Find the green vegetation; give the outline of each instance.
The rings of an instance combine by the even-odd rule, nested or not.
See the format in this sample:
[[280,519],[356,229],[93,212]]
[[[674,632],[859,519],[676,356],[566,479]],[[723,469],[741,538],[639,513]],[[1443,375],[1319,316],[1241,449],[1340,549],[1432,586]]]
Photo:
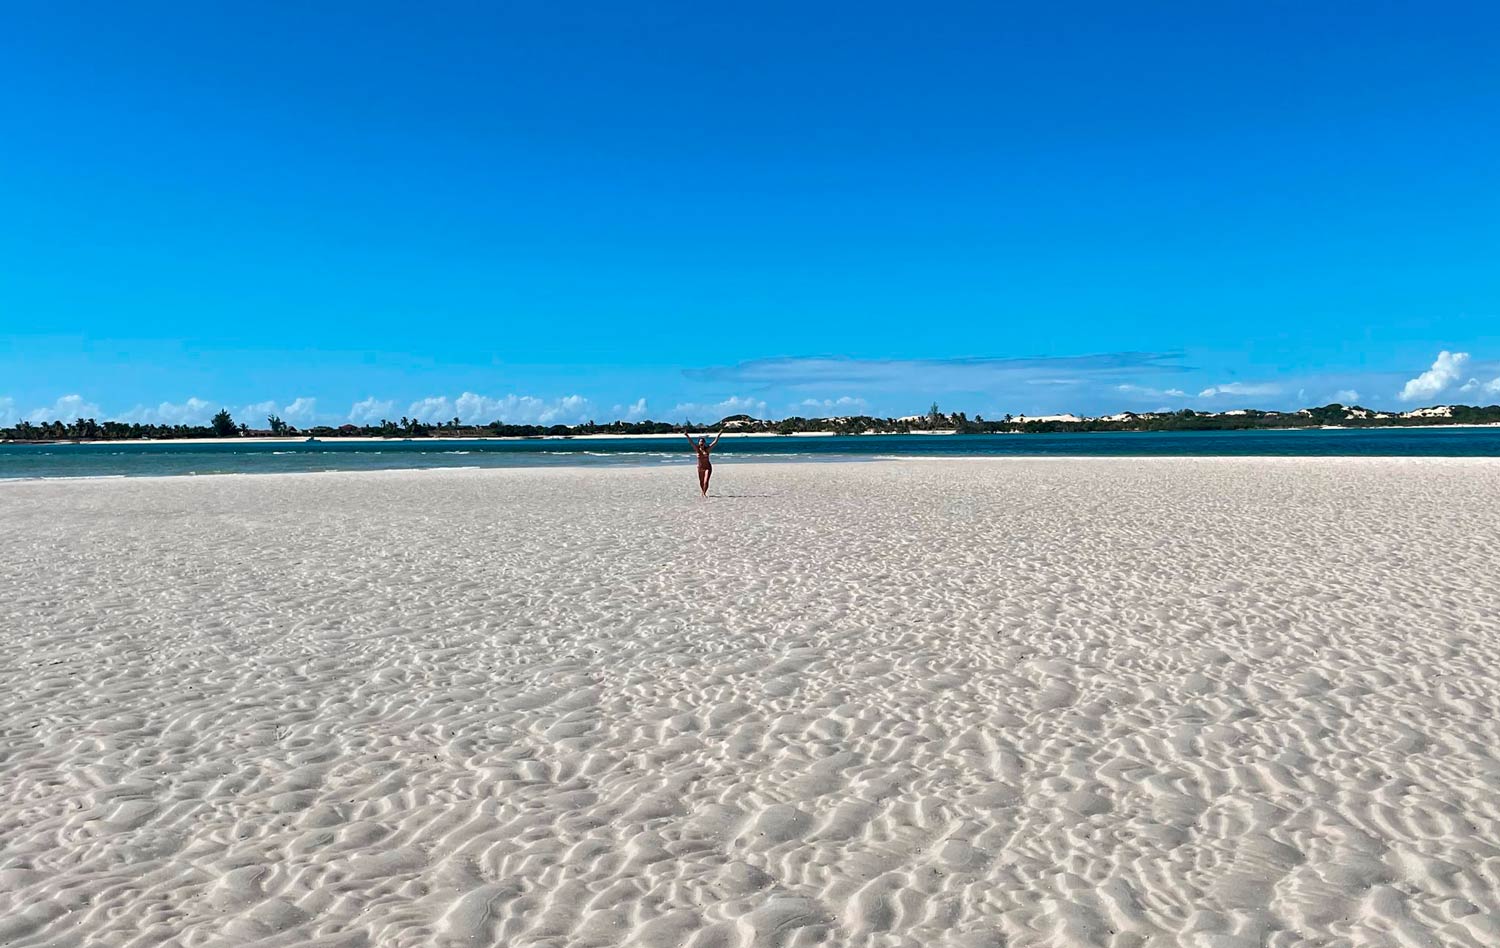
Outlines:
[[[1460,424],[1500,424],[1500,406],[1449,406],[1446,414],[1382,413],[1356,406],[1334,404],[1292,412],[1248,410],[1225,413],[1202,413],[1187,409],[1166,413],[1125,413],[1107,418],[1087,418],[1076,421],[1030,420],[1006,414],[1001,420],[971,419],[963,412],[943,413],[934,402],[927,414],[902,418],[851,416],[828,418],[787,417],[779,420],[757,419],[740,413],[691,430],[717,429],[722,424],[730,432],[779,435],[812,432],[851,435],[870,433],[893,434],[950,430],[960,434],[1075,432],[1175,431],[1311,428],[1333,426],[1354,428],[1407,427]],[[227,410],[220,410],[208,425],[154,425],[78,418],[70,424],[59,420],[39,424],[26,421],[0,430],[0,440],[26,442],[116,440],[158,440],[217,437],[258,437],[300,435],[319,438],[356,437],[416,438],[435,437],[461,438],[668,434],[686,431],[685,425],[653,421],[596,423],[592,421],[573,426],[514,425],[496,421],[485,425],[465,424],[458,418],[440,422],[424,422],[414,418],[384,419],[377,425],[318,426],[299,430],[273,414],[267,417],[268,429],[254,430],[235,422]]]
[[237,433],[237,428],[230,414],[227,409],[222,409],[211,419],[211,426],[215,436],[223,438],[233,436]]

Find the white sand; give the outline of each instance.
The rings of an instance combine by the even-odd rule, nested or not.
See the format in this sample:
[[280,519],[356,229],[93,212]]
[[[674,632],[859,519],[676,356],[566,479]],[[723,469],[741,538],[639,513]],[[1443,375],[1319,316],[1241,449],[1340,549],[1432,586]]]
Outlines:
[[719,465],[720,498],[698,500],[690,467],[248,476],[0,485],[0,945],[44,945],[964,945],[1251,946],[1500,945],[1500,463],[1444,460],[1075,460]]

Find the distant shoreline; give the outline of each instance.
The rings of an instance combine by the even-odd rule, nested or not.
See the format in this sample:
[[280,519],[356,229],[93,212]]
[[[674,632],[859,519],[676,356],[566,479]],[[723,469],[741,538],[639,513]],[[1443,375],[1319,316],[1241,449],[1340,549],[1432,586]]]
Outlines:
[[265,443],[295,443],[310,440],[381,443],[416,440],[534,441],[630,439],[671,440],[680,437],[807,437],[897,435],[1178,432],[1247,430],[1370,429],[1425,427],[1489,427],[1500,425],[1500,404],[1481,406],[1458,404],[1433,405],[1395,413],[1335,403],[1293,411],[1237,409],[1227,411],[1121,412],[1091,417],[1072,414],[983,416],[941,412],[935,404],[927,414],[896,417],[856,415],[770,419],[737,414],[694,425],[690,419],[681,424],[650,420],[541,425],[503,422],[466,423],[457,417],[436,423],[407,417],[373,424],[320,424],[297,428],[270,414],[265,429],[238,422],[223,408],[205,425],[140,423],[78,418],[72,423],[23,421],[0,429],[0,443],[92,443],[145,444],[169,441],[188,444],[237,443],[250,438]]
[[[682,433],[651,434],[602,434],[511,436],[403,436],[399,437],[326,435],[290,436],[259,436],[253,435],[224,438],[90,439],[16,440],[0,440],[0,444],[63,444],[96,445],[182,444],[296,444],[312,442],[323,443],[488,442],[623,440],[672,440],[684,438]],[[827,431],[811,431],[782,434],[762,432],[723,432],[723,439],[768,438],[847,437],[837,432]],[[868,432],[868,436],[920,435],[944,436],[957,434],[953,429],[927,431],[897,432]],[[694,433],[694,437],[715,437],[714,431]]]
[[[172,444],[187,445],[245,444],[366,443],[446,443],[554,441],[670,441],[685,437],[682,433],[597,434],[570,435],[499,436],[495,435],[458,436],[441,435],[388,437],[357,435],[297,435],[293,436],[251,435],[222,438],[208,437],[137,439],[60,439],[0,440],[2,445],[75,445],[86,446]],[[1500,427],[1500,422],[1482,423],[1436,423],[1393,425],[1334,425],[1266,426],[1235,428],[1214,427],[1171,429],[1125,428],[1113,429],[1067,429],[960,432],[952,428],[901,432],[862,432],[851,435],[833,431],[773,432],[723,432],[723,439],[770,438],[832,438],[841,437],[946,436],[1060,434],[1181,434],[1199,432],[1234,433],[1272,432],[1299,432],[1328,430],[1400,431],[1491,428]],[[703,431],[692,437],[713,436],[713,431]]]

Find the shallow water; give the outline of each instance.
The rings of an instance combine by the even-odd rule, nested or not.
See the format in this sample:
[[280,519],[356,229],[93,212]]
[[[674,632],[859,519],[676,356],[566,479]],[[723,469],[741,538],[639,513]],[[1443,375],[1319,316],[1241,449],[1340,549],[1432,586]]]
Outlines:
[[[197,443],[0,445],[0,478],[135,476],[474,467],[691,464],[694,455],[675,439],[599,439],[342,441]],[[1500,457],[1500,428],[1441,427],[1420,429],[1336,429],[1170,432],[1072,433],[1009,435],[912,435],[817,437],[762,436],[726,439],[714,452],[718,460],[840,460],[903,457],[1071,456],[1277,456]]]

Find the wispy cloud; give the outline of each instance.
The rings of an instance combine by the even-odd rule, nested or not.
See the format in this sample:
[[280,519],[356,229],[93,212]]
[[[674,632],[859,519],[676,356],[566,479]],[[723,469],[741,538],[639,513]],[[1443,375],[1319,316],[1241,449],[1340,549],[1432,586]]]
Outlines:
[[611,409],[609,420],[638,421],[645,420],[648,416],[647,398],[643,397],[628,405],[615,404]]
[[760,418],[766,417],[767,404],[764,400],[746,397],[732,396],[713,404],[686,402],[677,404],[673,409],[671,415],[673,419],[680,417],[691,419],[695,416],[701,421],[717,421],[729,415],[744,414]]
[[955,390],[985,388],[1004,382],[1095,381],[1143,372],[1177,373],[1189,371],[1177,353],[1119,352],[1076,356],[1020,358],[973,357],[946,359],[887,360],[832,357],[789,357],[754,360],[731,365],[684,370],[687,377],[697,381],[791,390],[830,387],[871,391],[915,387],[925,390]]
[[253,428],[264,428],[268,423],[269,416],[282,414],[275,400],[265,400],[260,402],[245,405],[230,409],[231,416],[236,422],[246,424]]
[[1464,368],[1470,357],[1468,353],[1463,352],[1453,353],[1443,349],[1430,368],[1406,383],[1398,394],[1398,399],[1408,402],[1429,399],[1441,393],[1461,377]]
[[280,415],[284,420],[294,425],[305,426],[312,424],[316,421],[316,398],[310,397],[299,397],[287,405],[281,410]]
[[1129,383],[1115,385],[1114,390],[1129,397],[1155,401],[1165,398],[1187,398],[1187,392],[1176,388],[1161,389]]
[[1214,398],[1222,396],[1267,397],[1281,394],[1282,390],[1281,386],[1273,383],[1250,383],[1232,382],[1205,388],[1197,394],[1199,398]]
[[149,405],[138,405],[120,416],[121,422],[132,422],[141,425],[204,425],[213,412],[213,404],[198,398],[190,398],[185,402],[161,402],[153,407]]
[[866,414],[869,409],[869,404],[864,398],[845,396],[835,398],[816,399],[812,398],[805,399],[793,406],[795,412],[810,417],[826,417],[832,415],[845,415]]
[[[1212,384],[1215,378],[1234,378],[1233,368],[1209,371],[1185,365],[1183,354],[1170,352],[1124,352],[1037,358],[867,359],[836,357],[793,357],[765,359],[684,371],[696,383],[669,390],[671,409],[653,402],[656,418],[710,423],[740,412],[762,418],[785,414],[819,417],[861,414],[900,415],[922,410],[930,402],[995,418],[1003,414],[1106,413],[1121,410],[1168,410],[1185,406],[1217,411],[1235,408],[1288,408],[1336,402],[1388,409],[1400,403],[1435,403],[1439,397],[1488,405],[1500,400],[1500,361],[1473,359],[1467,352],[1442,350],[1424,372],[1328,370]],[[222,407],[228,407],[235,420],[260,429],[272,413],[301,428],[344,420],[363,425],[406,415],[431,423],[459,418],[466,423],[574,424],[585,421],[642,420],[652,415],[646,396],[627,402],[615,390],[598,404],[580,393],[552,398],[518,394],[495,396],[465,391],[458,394],[434,394],[414,402],[369,396],[353,403],[345,415],[314,394],[246,403],[193,396],[109,413],[80,393],[67,394],[44,406],[38,392],[0,397],[0,425],[91,417],[125,422],[203,425]]]

